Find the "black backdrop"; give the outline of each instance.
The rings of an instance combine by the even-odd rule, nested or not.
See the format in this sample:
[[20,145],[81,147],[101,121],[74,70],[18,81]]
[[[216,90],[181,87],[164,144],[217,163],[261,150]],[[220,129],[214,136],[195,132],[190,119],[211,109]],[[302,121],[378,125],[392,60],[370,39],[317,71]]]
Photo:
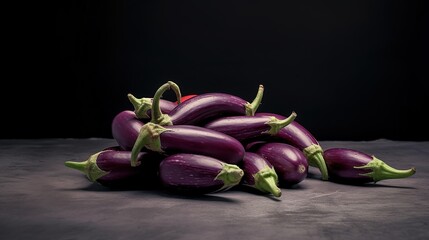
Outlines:
[[[3,120],[0,138],[68,138],[111,137],[110,124],[116,113],[132,107],[125,95],[132,93],[138,97],[152,96],[159,86],[169,80],[176,82],[184,94],[211,92],[226,92],[252,101],[259,84],[265,85],[265,94],[260,110],[287,115],[294,110],[299,116],[295,119],[306,127],[320,140],[371,140],[381,138],[396,140],[428,140],[428,118],[423,115],[428,109],[428,20],[427,5],[424,1],[364,1],[110,1],[86,1],[64,2],[42,7],[30,6],[15,19],[23,29],[13,28],[18,37],[10,62],[18,66],[9,80],[16,89],[3,93],[3,105],[9,113]],[[167,93],[164,97],[173,101],[173,94]]]

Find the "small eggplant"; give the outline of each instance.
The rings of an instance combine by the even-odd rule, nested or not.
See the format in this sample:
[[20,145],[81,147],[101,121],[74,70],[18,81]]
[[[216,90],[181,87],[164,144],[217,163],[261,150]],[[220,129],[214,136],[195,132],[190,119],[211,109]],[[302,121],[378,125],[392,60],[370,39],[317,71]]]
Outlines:
[[153,98],[152,113],[154,117],[152,117],[152,122],[161,125],[200,125],[216,117],[222,116],[243,115],[253,116],[260,104],[262,99],[264,89],[262,85],[260,85],[257,95],[252,103],[246,101],[239,97],[230,94],[222,93],[207,93],[195,96],[178,105],[168,114],[162,114],[159,104],[159,100],[164,92],[173,87],[170,87],[176,84],[169,81],[168,83],[161,86],[156,92]]
[[239,184],[244,174],[242,169],[235,165],[225,163],[217,159],[211,157],[200,155],[182,153],[178,153],[166,157],[160,164],[159,176],[161,181],[164,186],[171,190],[183,193],[198,194],[214,193],[215,192],[225,191]]
[[113,138],[115,139],[119,146],[125,150],[130,150],[132,149],[141,129],[144,124],[145,123],[138,119],[133,111],[128,110],[124,110],[116,115],[113,120],[111,125]]
[[[134,107],[134,112],[139,119],[147,119],[151,118],[151,114],[153,103],[153,98],[142,98],[138,99],[129,93],[128,98]],[[177,105],[181,103],[182,99],[181,92],[179,86],[170,80],[167,84],[169,90],[170,88],[176,93],[177,102],[172,102],[167,100],[161,99],[158,100],[158,104],[157,106],[162,113],[167,114],[171,112]]]
[[[323,150],[319,143],[316,139],[309,131],[296,121],[293,121],[288,125],[280,130],[273,138],[274,141],[283,141],[294,146],[303,151],[310,165],[319,169],[322,175],[322,180],[329,180],[328,172],[325,161],[323,157]],[[287,118],[281,115],[272,113],[256,113],[255,116],[271,116],[281,120]]]
[[405,178],[414,175],[416,171],[415,167],[405,170],[399,170],[392,167],[374,156],[369,155],[363,152],[352,149],[344,148],[332,148],[324,151],[324,158],[328,168],[330,181],[331,180],[335,182],[355,184],[362,184],[371,182],[375,183],[382,180],[389,179]]
[[280,120],[274,117],[268,116],[236,116],[222,117],[214,120],[204,125],[205,128],[211,129],[216,131],[221,132],[233,137],[241,142],[251,141],[257,140],[264,137],[276,135],[280,130],[292,122],[293,122],[296,117],[296,113],[292,111],[292,114],[287,118]]
[[223,133],[201,127],[189,125],[183,125],[163,126],[149,122],[144,125],[141,129],[138,137],[132,149],[132,166],[137,166],[138,164],[137,154],[144,148],[157,152],[165,152],[166,154],[181,153],[189,153],[209,156],[231,164],[237,164],[242,160],[244,153],[244,148],[240,142],[234,138]]
[[273,166],[269,162],[259,155],[255,153],[249,152],[245,152],[241,167],[244,171],[244,175],[242,180],[242,184],[256,189],[264,193],[270,193],[277,197],[281,197],[281,191],[278,187],[278,177]]
[[308,163],[306,158],[302,151],[295,147],[285,143],[269,142],[262,144],[256,145],[253,151],[261,156],[273,165],[276,172],[279,178],[279,182],[280,186],[290,187],[299,183],[304,180],[307,176],[308,170]]
[[155,187],[160,184],[158,176],[159,165],[164,156],[151,152],[142,152],[138,154],[137,158],[142,164],[137,167],[130,167],[131,153],[130,151],[119,150],[119,147],[112,147],[91,155],[88,160],[80,162],[68,161],[64,162],[66,166],[83,172],[91,182],[96,182],[104,186],[112,188],[119,188],[123,189],[127,188],[150,187]]

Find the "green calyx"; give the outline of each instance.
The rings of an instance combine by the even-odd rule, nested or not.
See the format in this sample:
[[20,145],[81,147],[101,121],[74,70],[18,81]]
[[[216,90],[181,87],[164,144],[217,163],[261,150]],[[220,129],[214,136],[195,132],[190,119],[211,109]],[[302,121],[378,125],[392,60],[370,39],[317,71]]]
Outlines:
[[322,175],[322,180],[328,180],[329,178],[328,172],[327,168],[326,163],[323,157],[323,150],[320,145],[316,144],[314,144],[302,150],[307,159],[310,166],[315,167],[319,169]]
[[129,100],[132,104],[133,105],[135,114],[136,114],[137,118],[142,119],[149,119],[150,117],[147,112],[152,108],[152,100],[149,98],[141,98],[139,99],[129,93],[128,96],[127,94]]
[[84,173],[90,181],[94,182],[98,179],[109,173],[99,168],[96,162],[98,155],[102,152],[98,152],[98,153],[91,155],[88,160],[81,162],[67,161],[65,162],[65,166],[78,170]]
[[244,175],[244,171],[236,165],[224,163],[222,169],[219,173],[215,178],[214,180],[219,180],[223,181],[224,185],[221,189],[217,190],[220,191],[225,190],[230,188],[239,184],[241,180]]
[[271,168],[267,166],[267,167],[261,170],[255,174],[253,175],[255,182],[256,183],[252,186],[262,192],[266,193],[270,193],[274,195],[276,197],[280,197],[282,193],[281,192],[280,188],[278,186],[278,177],[273,167],[271,167]]
[[177,99],[178,103],[180,103],[181,95],[180,89],[179,89],[178,85],[171,81],[168,81],[168,82],[162,85],[156,92],[153,98],[152,105],[152,117],[151,122],[154,123],[165,126],[166,125],[172,125],[172,122],[170,118],[167,114],[162,114],[159,103],[163,93],[168,90],[172,89],[176,94]]
[[358,169],[368,169],[372,170],[371,172],[359,175],[371,177],[372,178],[374,182],[376,182],[387,179],[392,179],[405,178],[411,176],[415,174],[416,170],[414,167],[406,170],[399,170],[392,167],[387,164],[381,160],[373,156],[373,160],[372,160],[365,165],[363,166],[356,166],[353,168]]
[[259,85],[258,91],[256,96],[252,102],[252,103],[247,102],[245,105],[245,110],[246,116],[254,116],[258,108],[262,101],[264,89],[263,85]]
[[280,120],[274,117],[270,117],[270,120],[265,123],[266,124],[270,126],[270,129],[265,133],[267,133],[273,136],[274,135],[276,135],[280,130],[288,125],[292,122],[293,122],[297,115],[295,112],[291,112],[293,113],[288,117],[286,119]]
[[144,125],[140,130],[139,134],[135,142],[131,152],[131,166],[135,167],[141,164],[138,160],[138,155],[142,149],[144,147],[150,150],[157,152],[164,152],[161,148],[161,144],[160,135],[161,134],[166,131],[172,131],[167,129],[160,125],[149,122]]

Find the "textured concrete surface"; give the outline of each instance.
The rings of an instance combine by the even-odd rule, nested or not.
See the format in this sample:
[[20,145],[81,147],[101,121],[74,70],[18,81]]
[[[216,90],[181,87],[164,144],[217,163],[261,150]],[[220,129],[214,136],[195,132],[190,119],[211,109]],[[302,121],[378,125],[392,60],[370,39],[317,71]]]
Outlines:
[[402,168],[416,167],[417,171],[415,175],[405,179],[386,180],[364,186],[353,186],[321,181],[316,170],[310,168],[310,176],[293,189],[282,189],[283,196],[279,199],[240,189],[198,197],[190,197],[171,194],[162,190],[143,190],[113,191],[88,181],[80,172],[65,167],[64,162],[68,160],[81,161],[104,148],[115,145],[112,139],[48,139],[44,140],[0,140],[0,239],[149,239],[153,240],[162,239],[318,239],[429,239],[429,142],[397,142],[386,140],[363,142],[321,142],[322,148],[347,147],[373,154],[393,167]]

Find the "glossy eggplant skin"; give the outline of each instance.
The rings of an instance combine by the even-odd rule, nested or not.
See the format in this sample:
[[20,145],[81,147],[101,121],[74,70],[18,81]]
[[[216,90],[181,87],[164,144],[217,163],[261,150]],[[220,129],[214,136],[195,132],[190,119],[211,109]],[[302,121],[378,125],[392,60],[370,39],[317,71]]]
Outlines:
[[[234,186],[239,184],[243,175],[243,171],[237,166],[227,164],[217,159],[210,157],[201,155],[180,153],[165,157],[160,164],[159,177],[164,187],[171,191],[180,193],[195,194],[201,194],[212,193],[226,190]],[[223,174],[225,178],[219,177]],[[231,178],[233,182],[228,182]]]
[[224,133],[235,138],[236,139],[241,142],[253,140],[260,138],[269,137],[268,131],[270,130],[270,126],[266,124],[270,120],[270,116],[231,116],[229,117],[222,117],[214,120],[204,125],[204,127],[213,130]]
[[302,151],[295,147],[291,145],[285,143],[271,142],[258,144],[253,146],[251,151],[255,152],[261,156],[273,165],[276,172],[278,176],[280,186],[291,187],[303,181],[307,177],[308,169],[308,163],[306,158]]
[[324,151],[324,156],[329,172],[330,180],[336,182],[350,184],[361,184],[380,181],[386,179],[403,178],[411,176],[415,173],[415,168],[404,170],[399,170],[391,167],[376,157],[357,150],[345,148],[332,148]]
[[140,152],[138,158],[141,163],[138,167],[130,167],[131,152],[129,151],[122,150],[118,147],[111,147],[101,151],[91,156],[87,161],[79,162],[66,161],[66,166],[82,171],[90,181],[98,183],[106,187],[119,189],[142,188],[148,188],[159,187],[160,183],[158,175],[159,169],[159,165],[164,156],[160,154],[152,152]]
[[125,110],[118,113],[114,118],[111,125],[113,137],[121,148],[125,150],[130,150],[132,149],[137,138],[139,134],[141,128],[144,124],[144,122],[138,119],[133,111]]
[[246,111],[245,106],[248,102],[237,96],[224,93],[205,93],[191,98],[175,107],[169,114],[173,125],[198,125],[216,117],[236,115],[246,115]]
[[[302,150],[312,145],[320,145],[316,139],[309,131],[296,121],[293,121],[288,125],[283,128],[276,134],[275,138],[283,140],[292,145]],[[270,113],[264,113],[256,113],[255,116],[270,116],[275,117],[279,119],[285,119],[286,117],[278,114]]]
[[231,164],[238,164],[242,159],[244,155],[244,148],[240,142],[232,137],[222,133],[201,127],[189,125],[174,125],[172,126],[164,126],[168,130],[160,134],[161,145],[161,149],[167,153],[176,153],[180,152],[197,154],[209,156]]

